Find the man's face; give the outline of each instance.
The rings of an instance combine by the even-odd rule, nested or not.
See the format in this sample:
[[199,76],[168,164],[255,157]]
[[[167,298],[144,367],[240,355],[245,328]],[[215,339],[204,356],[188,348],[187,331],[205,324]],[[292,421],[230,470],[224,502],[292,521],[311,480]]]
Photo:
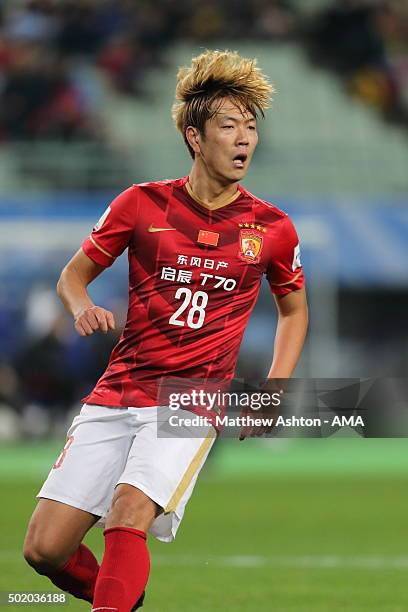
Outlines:
[[228,98],[223,98],[216,114],[206,122],[204,135],[198,134],[198,140],[200,151],[198,155],[205,165],[210,176],[217,179],[226,184],[241,181],[247,173],[258,139],[256,120],[254,116],[243,108],[238,106]]

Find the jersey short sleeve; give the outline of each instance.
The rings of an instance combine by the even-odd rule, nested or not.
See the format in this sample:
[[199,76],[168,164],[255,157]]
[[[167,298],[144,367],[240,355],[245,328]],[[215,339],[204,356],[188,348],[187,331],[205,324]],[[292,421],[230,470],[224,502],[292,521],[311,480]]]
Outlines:
[[126,249],[129,244],[133,234],[137,219],[137,208],[138,204],[137,189],[135,185],[124,191],[113,200],[94,227],[91,233],[83,242],[82,248],[86,255],[91,258],[94,262],[106,267],[110,266],[117,257]]
[[279,231],[274,241],[270,259],[266,273],[267,279],[273,294],[281,296],[285,295],[293,291],[301,289],[304,285],[304,276],[300,256],[300,247],[297,233],[293,224],[286,214],[280,223]]

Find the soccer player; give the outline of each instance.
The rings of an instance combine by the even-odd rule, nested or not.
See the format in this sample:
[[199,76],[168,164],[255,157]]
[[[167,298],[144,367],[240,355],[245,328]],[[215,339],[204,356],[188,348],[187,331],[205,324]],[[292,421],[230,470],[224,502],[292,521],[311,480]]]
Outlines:
[[[115,329],[113,314],[92,302],[86,287],[127,248],[129,263],[129,307],[126,325],[106,369],[70,427],[63,450],[38,495],[39,501],[29,524],[23,552],[28,563],[62,589],[92,603],[94,611],[128,612],[141,606],[149,573],[149,557],[145,538],[148,531],[162,541],[173,541],[199,472],[217,435],[211,423],[200,437],[189,436],[187,430],[170,439],[157,436],[157,421],[167,421],[170,410],[158,402],[158,388],[162,377],[227,381],[232,378],[243,333],[258,294],[262,278],[265,274],[277,303],[278,320],[270,378],[290,378],[299,358],[307,329],[307,308],[297,234],[287,214],[248,192],[239,184],[247,172],[258,140],[257,118],[264,115],[274,89],[253,60],[244,58],[234,52],[208,51],[193,59],[191,66],[179,69],[173,117],[193,160],[191,171],[185,178],[132,185],[111,203],[87,239],[63,270],[58,285],[58,295],[74,319],[75,330],[83,336]],[[101,566],[81,540],[95,523],[104,524],[105,549]],[[242,437],[261,434],[262,430],[248,427]]]

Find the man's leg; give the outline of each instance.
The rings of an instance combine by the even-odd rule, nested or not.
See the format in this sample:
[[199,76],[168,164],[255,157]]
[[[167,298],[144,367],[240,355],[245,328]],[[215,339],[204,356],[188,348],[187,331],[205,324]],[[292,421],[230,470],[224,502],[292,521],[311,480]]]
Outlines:
[[[169,439],[158,437],[158,422],[166,422],[173,413],[171,409],[153,408],[129,409],[130,416],[137,416],[137,421],[143,425],[138,431],[128,455],[125,469],[118,479],[110,511],[107,516],[105,535],[105,552],[95,588],[93,612],[129,612],[134,609],[143,593],[149,574],[149,557],[146,545],[146,533],[148,529],[155,530],[156,537],[168,542],[173,540],[184,511],[185,506],[191,494],[199,472],[215,439],[215,431],[209,426],[196,437],[192,435],[191,428],[187,428],[175,437]],[[159,524],[154,524],[157,516]]]
[[40,574],[47,576],[56,586],[78,598],[92,602],[96,580],[99,569],[98,562],[90,550],[81,542],[87,532],[99,518],[89,513],[56,501],[41,498],[30,520],[24,544],[24,556],[27,562]]
[[148,579],[150,566],[149,554],[146,545],[146,532],[156,517],[162,510],[157,504],[137,488],[127,484],[119,484],[115,491],[111,509],[106,519],[105,540],[105,552],[96,583],[93,605],[93,609],[103,612],[108,610],[118,612],[130,612],[142,595]]

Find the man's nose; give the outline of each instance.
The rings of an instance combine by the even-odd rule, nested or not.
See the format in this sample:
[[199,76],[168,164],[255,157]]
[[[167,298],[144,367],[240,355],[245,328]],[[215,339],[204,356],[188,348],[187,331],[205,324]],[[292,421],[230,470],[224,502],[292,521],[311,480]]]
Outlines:
[[238,129],[237,134],[237,143],[241,145],[247,145],[249,142],[248,135],[247,131],[245,127],[242,127]]

